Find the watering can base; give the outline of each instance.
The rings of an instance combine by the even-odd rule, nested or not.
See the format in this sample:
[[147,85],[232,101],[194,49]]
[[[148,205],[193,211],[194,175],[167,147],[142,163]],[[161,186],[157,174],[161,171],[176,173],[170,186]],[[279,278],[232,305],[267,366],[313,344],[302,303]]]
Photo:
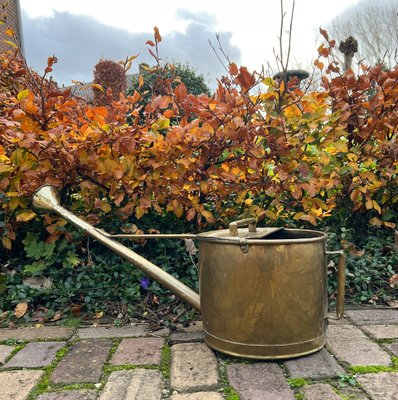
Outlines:
[[253,345],[241,343],[230,342],[216,337],[204,331],[205,337],[205,343],[212,349],[228,355],[241,358],[263,360],[290,359],[309,355],[321,350],[325,344],[325,337],[323,336],[317,338],[306,342],[279,345],[265,345],[267,344],[259,345],[260,344]]

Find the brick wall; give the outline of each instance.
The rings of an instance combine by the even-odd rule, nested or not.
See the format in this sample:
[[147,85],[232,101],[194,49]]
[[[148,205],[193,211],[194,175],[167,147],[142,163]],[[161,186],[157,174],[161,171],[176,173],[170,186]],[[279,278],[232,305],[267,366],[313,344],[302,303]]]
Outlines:
[[[19,0],[9,0],[9,3],[6,9],[6,15],[8,24],[17,34],[21,41],[21,34],[22,30],[20,25],[19,10]],[[3,42],[3,39],[10,40],[12,39],[5,35],[6,25],[1,23],[0,28],[0,50],[6,50],[10,48],[7,44]],[[0,0],[0,4],[5,3],[5,0]],[[3,16],[1,14],[0,19],[3,19]]]

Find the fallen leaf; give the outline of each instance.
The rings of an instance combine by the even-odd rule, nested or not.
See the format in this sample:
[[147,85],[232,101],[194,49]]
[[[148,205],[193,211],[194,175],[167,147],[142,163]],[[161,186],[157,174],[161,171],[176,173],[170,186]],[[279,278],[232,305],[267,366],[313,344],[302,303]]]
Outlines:
[[77,304],[75,305],[71,305],[69,308],[72,314],[76,316],[79,316],[81,313],[81,309],[82,311],[83,305],[81,304]]
[[387,302],[387,303],[390,307],[398,309],[398,300],[390,299],[389,299],[385,301]]
[[18,303],[14,311],[14,315],[16,318],[20,318],[24,316],[28,309],[28,303],[26,302],[20,302],[22,303]]
[[99,311],[101,312],[96,312],[94,317],[93,318],[99,319],[103,317],[104,313],[103,311]]
[[63,314],[63,312],[61,311],[57,311],[54,315],[52,319],[49,320],[53,322],[60,320],[61,318],[62,320]]
[[389,280],[390,284],[390,285],[393,289],[396,285],[398,288],[398,274],[394,274],[396,275],[392,275]]

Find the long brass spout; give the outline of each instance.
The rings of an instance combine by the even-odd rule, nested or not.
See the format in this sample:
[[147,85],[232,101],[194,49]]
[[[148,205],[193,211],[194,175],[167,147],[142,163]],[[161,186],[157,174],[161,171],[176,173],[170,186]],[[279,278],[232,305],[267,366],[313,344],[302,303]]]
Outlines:
[[200,299],[199,294],[157,266],[127,247],[116,241],[111,239],[110,235],[94,227],[85,221],[75,215],[60,205],[58,193],[54,187],[47,185],[38,189],[32,198],[32,204],[35,210],[42,212],[55,212],[72,224],[85,231],[92,237],[113,251],[127,261],[133,264],[147,275],[171,291],[198,311],[200,311]]

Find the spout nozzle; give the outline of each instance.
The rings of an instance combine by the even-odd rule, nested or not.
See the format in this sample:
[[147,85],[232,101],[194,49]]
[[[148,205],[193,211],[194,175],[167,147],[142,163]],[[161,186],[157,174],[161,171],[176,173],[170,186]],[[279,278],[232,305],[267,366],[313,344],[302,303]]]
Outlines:
[[59,196],[56,188],[50,185],[44,185],[37,190],[32,197],[32,206],[35,211],[40,212],[53,212],[56,206],[59,206],[60,204]]

